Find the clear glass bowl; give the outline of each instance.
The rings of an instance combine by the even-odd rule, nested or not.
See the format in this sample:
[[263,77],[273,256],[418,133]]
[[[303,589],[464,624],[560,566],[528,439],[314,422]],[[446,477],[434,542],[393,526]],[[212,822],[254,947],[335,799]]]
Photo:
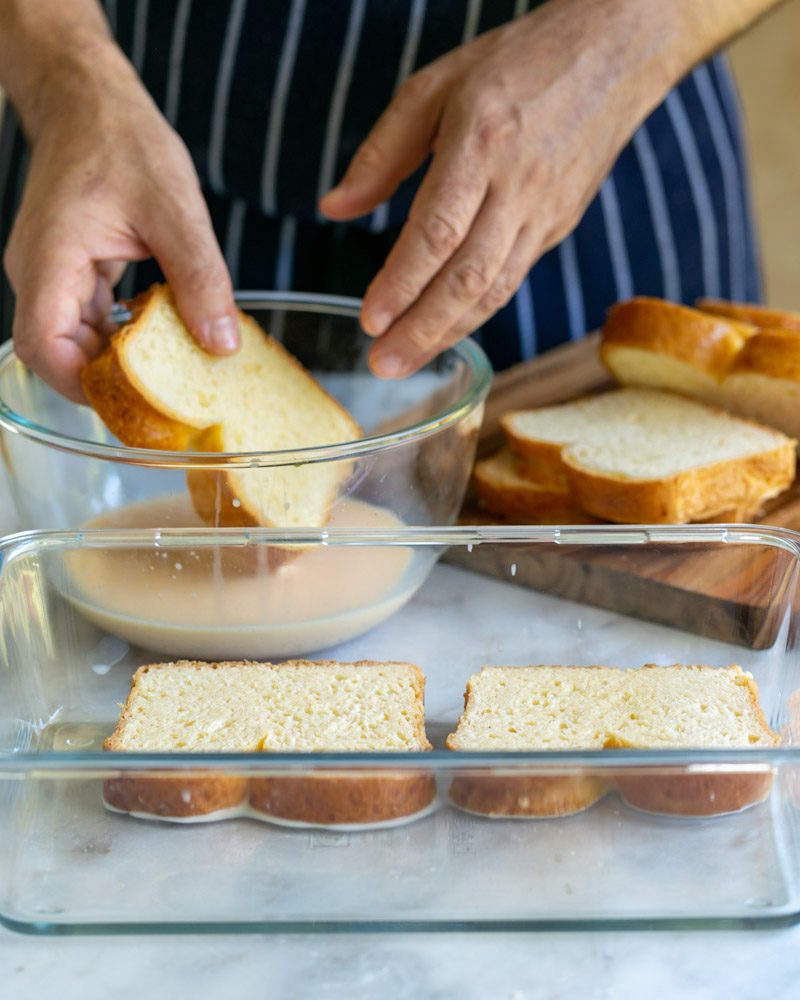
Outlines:
[[469,477],[491,372],[486,356],[475,343],[463,340],[417,373],[402,381],[382,381],[369,373],[366,360],[371,340],[359,329],[358,300],[289,293],[242,292],[237,295],[239,306],[254,316],[271,335],[284,344],[358,421],[366,434],[360,441],[292,451],[235,454],[152,451],[121,446],[89,407],[79,406],[59,396],[17,360],[9,343],[0,350],[0,450],[7,466],[11,492],[22,525],[33,528],[78,528],[86,525],[138,527],[193,527],[200,524],[186,492],[186,473],[198,469],[265,477],[280,470],[280,484],[320,463],[340,464],[346,480],[330,517],[333,526],[389,527],[454,523]]
[[[690,527],[461,528],[295,532],[288,544],[341,582],[327,616],[299,584],[249,612],[240,598],[189,616],[180,578],[192,562],[217,561],[228,584],[250,586],[260,550],[275,543],[274,531],[192,530],[22,533],[0,544],[0,921],[17,930],[39,933],[400,930],[694,926],[753,927],[793,922],[800,918],[800,535],[777,529]],[[103,753],[101,740],[112,731],[136,668],[173,657],[179,648],[210,658],[238,656],[249,632],[260,634],[263,647],[291,631],[326,660],[409,660],[425,671],[429,753],[311,754]],[[443,748],[459,717],[468,676],[483,666],[546,663],[635,667],[647,662],[739,665],[753,674],[768,723],[783,739],[781,747],[716,750],[628,750],[454,753]],[[395,777],[399,772],[432,776],[438,790],[437,806],[408,824],[379,829],[295,829],[243,817],[183,825],[116,814],[103,807],[104,782],[143,778],[191,793],[198,775],[293,781]],[[425,585],[389,618],[358,637],[347,639],[339,627],[353,612],[345,596],[356,575],[345,568],[350,559],[407,567],[446,551]],[[589,809],[557,818],[493,819],[456,807],[466,788],[492,794],[574,780],[611,789]],[[664,816],[632,807],[635,787],[681,788],[701,816],[687,815],[683,805]],[[769,796],[741,811],[721,814],[719,794],[756,782]],[[372,606],[391,603],[393,588],[375,586]]]

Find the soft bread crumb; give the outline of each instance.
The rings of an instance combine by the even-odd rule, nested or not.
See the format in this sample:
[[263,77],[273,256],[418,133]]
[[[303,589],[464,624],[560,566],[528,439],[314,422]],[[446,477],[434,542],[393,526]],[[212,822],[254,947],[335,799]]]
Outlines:
[[106,749],[120,751],[305,751],[430,750],[424,727],[424,677],[418,668],[408,663],[293,661],[278,664],[247,662],[200,663],[193,660],[144,666],[137,671],[116,730],[104,745]]
[[[156,286],[137,301],[133,320],[114,335],[106,352],[84,369],[82,380],[87,397],[107,425],[124,443],[134,447],[191,447],[199,451],[266,452],[311,448],[356,440],[362,435],[356,422],[283,347],[266,334],[250,316],[239,313],[241,349],[231,356],[214,356],[202,350],[181,321],[168,286]],[[279,527],[325,525],[339,487],[352,471],[349,462],[326,462],[298,466],[278,466],[217,473],[202,471],[193,472],[189,483],[198,513],[212,524],[256,524]],[[170,441],[169,426],[176,432]]]
[[769,729],[759,706],[757,688],[751,676],[735,665],[725,668],[697,665],[647,666],[637,669],[567,666],[490,667],[482,670],[468,681],[464,711],[455,732],[448,737],[447,746],[453,750],[531,750],[600,749],[625,746],[639,748],[709,748],[774,746],[780,737]]

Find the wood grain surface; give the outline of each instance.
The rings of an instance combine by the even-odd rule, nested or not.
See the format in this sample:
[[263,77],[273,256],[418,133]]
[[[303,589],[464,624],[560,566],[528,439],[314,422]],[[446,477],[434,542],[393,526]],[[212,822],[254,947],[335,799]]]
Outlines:
[[[660,546],[645,554],[639,546],[600,547],[543,545],[478,547],[470,553],[453,549],[447,560],[519,585],[753,648],[766,648],[775,641],[788,597],[784,590],[794,584],[798,569],[790,552],[758,546],[733,546],[725,543],[708,546]],[[503,443],[498,420],[508,410],[548,405],[612,387],[613,383],[598,357],[599,334],[593,334],[581,341],[570,343],[499,374],[488,397],[478,455],[488,455]],[[796,485],[769,504],[756,522],[800,531],[800,486]],[[476,507],[471,493],[461,514],[461,523],[492,524],[491,516]]]

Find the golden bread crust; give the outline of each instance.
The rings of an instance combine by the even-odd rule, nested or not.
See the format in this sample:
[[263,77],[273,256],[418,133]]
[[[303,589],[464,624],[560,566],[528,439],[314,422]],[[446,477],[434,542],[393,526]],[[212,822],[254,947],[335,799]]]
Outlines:
[[614,783],[621,797],[629,806],[653,813],[691,817],[714,816],[738,811],[767,799],[774,779],[771,771],[695,774],[683,773],[679,767],[671,771],[661,771],[654,773],[617,773]]
[[746,326],[684,306],[653,298],[639,297],[613,306],[609,312],[603,330],[600,351],[601,360],[614,373],[613,348],[617,346],[633,347],[669,356],[688,363],[718,379],[723,377],[750,335],[755,334],[755,328]]
[[454,777],[448,795],[454,804],[468,811],[494,817],[552,818],[571,815],[584,811],[603,798],[612,787],[611,782],[597,775],[523,776],[506,775],[500,776],[475,773],[459,773]]
[[436,785],[432,776],[423,772],[405,772],[386,771],[379,774],[373,772],[362,775],[327,772],[318,776],[254,778],[250,780],[249,801],[252,808],[269,816],[309,824],[336,825],[383,822],[412,815],[428,807],[435,799]]
[[697,300],[696,307],[706,313],[728,318],[761,328],[768,328],[777,327],[791,330],[800,331],[800,313],[785,311],[754,304],[732,302],[708,298]]
[[775,328],[760,331],[746,343],[732,365],[730,374],[755,373],[789,381],[800,382],[800,331],[795,331]]
[[182,818],[204,816],[217,811],[237,807],[246,801],[248,792],[248,779],[209,772],[202,776],[198,770],[185,773],[164,773],[158,776],[151,772],[143,775],[133,774],[105,780],[103,786],[103,798],[108,805],[121,811],[148,814],[157,817],[171,817]]
[[597,517],[620,523],[655,523],[676,524],[712,519],[727,511],[746,519],[755,516],[764,502],[790,486],[794,478],[796,466],[796,449],[794,441],[787,439],[786,443],[773,450],[683,471],[667,478],[642,481],[636,481],[592,471],[571,460],[567,453],[565,460],[567,473],[574,498],[578,505]]
[[[222,428],[208,423],[188,424],[142,381],[127,361],[127,347],[147,327],[154,312],[164,306],[175,310],[174,296],[167,285],[155,285],[129,304],[133,318],[112,336],[106,349],[84,368],[80,379],[87,399],[109,429],[128,447],[181,451],[226,452]],[[197,469],[187,472],[189,490],[199,516],[210,526],[251,527],[282,527],[248,503],[248,498],[237,495],[234,472]],[[239,326],[259,338],[269,350],[279,355],[282,364],[292,368],[296,374],[317,397],[324,397],[327,406],[336,411],[347,429],[343,436],[354,441],[362,436],[362,430],[354,419],[312,376],[293,356],[271,337],[267,336],[253,318],[239,311]],[[324,509],[321,523],[327,523],[336,495],[336,484],[332,484]],[[341,462],[339,484],[350,476],[351,466]]]

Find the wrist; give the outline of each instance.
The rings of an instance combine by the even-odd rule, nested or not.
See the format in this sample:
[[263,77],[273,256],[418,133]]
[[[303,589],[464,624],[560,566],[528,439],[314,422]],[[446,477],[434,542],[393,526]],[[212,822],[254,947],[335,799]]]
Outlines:
[[107,89],[115,89],[127,78],[136,79],[134,72],[111,36],[105,21],[93,0],[7,0],[0,9],[0,80],[19,115],[25,132],[31,142],[35,142],[52,121],[60,119],[67,108],[74,108],[91,102],[91,95]]

